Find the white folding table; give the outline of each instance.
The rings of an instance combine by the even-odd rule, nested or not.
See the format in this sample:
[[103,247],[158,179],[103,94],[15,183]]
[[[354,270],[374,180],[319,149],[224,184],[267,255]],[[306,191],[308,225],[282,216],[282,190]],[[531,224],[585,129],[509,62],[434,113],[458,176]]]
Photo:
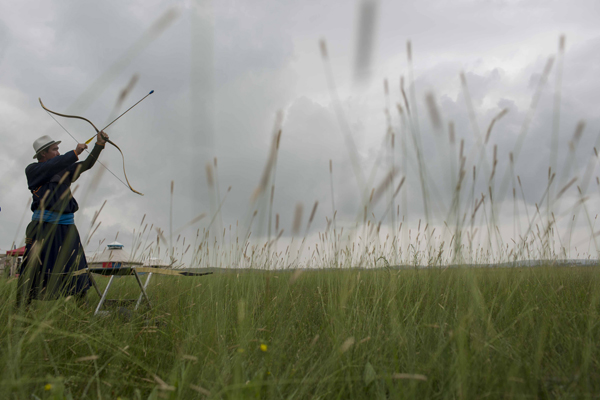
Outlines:
[[[99,267],[82,269],[74,273],[73,276],[87,274],[100,299],[93,315],[108,313],[108,311],[101,311],[102,306],[106,301],[131,302],[136,301],[134,310],[138,309],[142,300],[144,298],[149,308],[153,308],[146,291],[151,278],[153,274],[176,276],[200,276],[212,274],[212,272],[204,272],[200,273],[181,270],[167,269],[150,267],[123,266],[108,268]],[[115,276],[134,276],[141,292],[137,300],[135,299],[107,299],[107,295]],[[106,276],[110,276],[109,281],[103,292],[101,292],[94,278],[94,274]],[[143,272],[148,274],[143,284],[140,275]]]

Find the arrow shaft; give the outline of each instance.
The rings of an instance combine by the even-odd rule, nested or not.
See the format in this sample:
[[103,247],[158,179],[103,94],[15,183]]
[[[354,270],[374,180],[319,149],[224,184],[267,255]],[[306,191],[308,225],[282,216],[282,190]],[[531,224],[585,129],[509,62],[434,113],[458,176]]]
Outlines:
[[[102,129],[99,131],[103,131],[106,129],[119,119],[137,105],[153,93],[154,93],[154,90],[153,90],[145,96],[121,114],[106,126]],[[84,143],[88,144],[93,140],[95,136],[94,136]]]

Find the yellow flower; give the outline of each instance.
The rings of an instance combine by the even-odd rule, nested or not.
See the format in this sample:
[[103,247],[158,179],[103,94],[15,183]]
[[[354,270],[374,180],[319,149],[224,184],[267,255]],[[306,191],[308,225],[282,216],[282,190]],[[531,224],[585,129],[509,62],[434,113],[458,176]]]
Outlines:
[[45,391],[50,391],[52,388],[53,387],[52,384],[49,383],[44,386]]
[[267,346],[266,344],[262,344],[261,343],[260,348],[263,352],[266,352],[267,350]]

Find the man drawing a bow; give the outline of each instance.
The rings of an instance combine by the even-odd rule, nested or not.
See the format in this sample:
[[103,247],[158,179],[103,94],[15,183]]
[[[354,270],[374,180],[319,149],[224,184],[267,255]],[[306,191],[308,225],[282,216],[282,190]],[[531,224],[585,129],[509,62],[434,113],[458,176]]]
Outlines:
[[61,156],[58,145],[62,142],[56,142],[46,135],[37,139],[33,145],[38,163],[29,164],[25,170],[29,189],[32,193],[33,199],[31,207],[33,217],[26,230],[26,250],[20,272],[17,295],[17,306],[30,305],[33,299],[44,300],[52,300],[64,295],[74,295],[80,302],[84,301],[90,282],[87,275],[71,276],[75,272],[88,266],[78,231],[74,224],[74,213],[78,211],[79,207],[71,192],[71,183],[76,181],[82,173],[93,167],[109,137],[103,132],[99,132],[93,149],[84,162],[78,162],[80,156],[88,145],[81,143],[73,150]]

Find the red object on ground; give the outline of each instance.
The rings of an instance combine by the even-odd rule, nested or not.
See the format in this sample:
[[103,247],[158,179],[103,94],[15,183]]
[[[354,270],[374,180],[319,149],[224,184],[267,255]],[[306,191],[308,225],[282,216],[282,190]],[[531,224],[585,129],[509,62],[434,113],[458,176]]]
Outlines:
[[6,251],[6,255],[15,256],[23,256],[25,252],[26,247],[25,246],[20,248]]

